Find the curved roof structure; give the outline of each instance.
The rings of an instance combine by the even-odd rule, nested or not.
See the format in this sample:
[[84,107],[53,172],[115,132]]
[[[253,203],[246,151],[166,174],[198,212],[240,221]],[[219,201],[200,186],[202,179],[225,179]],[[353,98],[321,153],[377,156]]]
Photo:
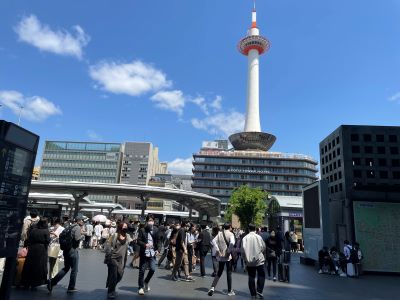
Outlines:
[[301,209],[303,208],[302,197],[298,196],[287,196],[275,195],[271,195],[270,200],[275,200],[279,203],[280,207],[284,208]]
[[160,187],[122,184],[95,183],[77,182],[43,181],[32,181],[31,183],[30,192],[43,193],[50,193],[71,194],[73,195],[86,193],[87,195],[94,194],[117,196],[130,196],[148,198],[159,198],[169,200],[173,200],[185,206],[196,210],[200,213],[209,215],[210,216],[218,216],[220,213],[220,199],[205,194],[189,191]]

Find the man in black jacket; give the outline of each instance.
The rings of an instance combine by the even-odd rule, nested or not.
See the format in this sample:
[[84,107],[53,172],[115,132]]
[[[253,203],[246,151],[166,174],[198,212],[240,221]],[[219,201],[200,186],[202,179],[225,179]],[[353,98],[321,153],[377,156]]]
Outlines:
[[[156,266],[156,255],[158,251],[157,244],[158,246],[158,235],[157,230],[154,226],[154,217],[149,214],[146,218],[146,226],[142,229],[139,232],[137,243],[139,245],[140,249],[139,275],[138,280],[138,294],[143,295],[150,290],[149,283],[151,279],[154,274]],[[145,272],[147,267],[150,269],[145,279],[144,278]]]
[[201,227],[201,231],[198,238],[198,243],[200,258],[200,267],[201,277],[205,277],[205,258],[210,250],[211,248],[211,235],[207,229],[206,231],[206,225],[202,225]]

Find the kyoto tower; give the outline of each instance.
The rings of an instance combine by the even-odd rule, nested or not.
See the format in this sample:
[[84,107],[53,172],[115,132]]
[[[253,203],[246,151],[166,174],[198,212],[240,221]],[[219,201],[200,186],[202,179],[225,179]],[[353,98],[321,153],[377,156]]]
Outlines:
[[277,138],[272,134],[261,132],[259,109],[259,56],[269,50],[270,44],[268,40],[259,34],[259,29],[256,22],[256,12],[255,1],[252,13],[252,22],[251,27],[248,31],[247,36],[240,40],[238,47],[239,52],[248,57],[248,72],[247,95],[247,107],[244,132],[235,133],[229,137],[229,139],[235,150],[256,150],[267,151],[271,148]]

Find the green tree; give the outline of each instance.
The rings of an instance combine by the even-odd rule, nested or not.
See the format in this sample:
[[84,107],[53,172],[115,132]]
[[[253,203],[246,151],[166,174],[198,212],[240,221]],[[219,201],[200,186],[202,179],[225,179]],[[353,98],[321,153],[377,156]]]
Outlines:
[[264,191],[260,188],[252,188],[246,185],[244,185],[234,190],[230,198],[226,214],[226,219],[231,222],[233,214],[237,215],[241,224],[242,228],[246,228],[250,223],[252,223],[258,226],[262,225],[267,207],[266,205],[266,201],[268,193]]

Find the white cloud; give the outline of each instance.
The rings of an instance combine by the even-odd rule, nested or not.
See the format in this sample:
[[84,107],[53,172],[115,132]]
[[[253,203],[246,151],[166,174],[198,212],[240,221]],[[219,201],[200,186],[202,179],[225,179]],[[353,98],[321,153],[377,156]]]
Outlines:
[[[18,91],[8,90],[0,91],[0,100],[1,104],[10,109],[18,116],[21,112],[21,117],[31,121],[42,121],[53,115],[59,115],[63,113],[60,108],[50,101],[42,97],[36,96],[30,97],[26,97]],[[21,111],[21,106],[23,108]]]
[[209,115],[208,106],[208,105],[204,97],[200,96],[199,96],[195,98],[190,100],[190,101],[198,106],[202,110],[204,114]]
[[98,134],[94,131],[89,129],[88,131],[87,129],[87,134],[90,140],[93,141],[103,141],[103,138]]
[[210,106],[216,111],[220,111],[222,108],[222,97],[218,95],[217,95],[215,99],[211,102]]
[[59,30],[55,31],[49,28],[49,26],[41,23],[35,15],[30,15],[23,18],[15,28],[15,30],[18,35],[20,40],[32,45],[43,51],[51,52],[56,54],[74,56],[79,59],[82,58],[83,49],[89,42],[90,38],[79,25],[73,26],[74,33],[71,33],[65,30]]
[[389,101],[393,101],[400,102],[400,92],[398,92],[394,94],[388,98]]
[[182,175],[191,175],[193,166],[192,163],[192,159],[191,157],[186,159],[178,158],[170,162],[168,162],[168,170],[171,174]]
[[138,96],[150,92],[155,92],[161,90],[161,89],[170,87],[172,83],[166,79],[166,75],[162,71],[155,68],[154,67],[139,60],[137,60],[130,63],[121,63],[104,61],[90,67],[89,71],[90,77],[98,83],[103,90],[117,94],[126,94],[132,96]]
[[153,102],[155,102],[157,107],[168,110],[173,111],[181,115],[183,114],[183,109],[185,105],[185,99],[182,91],[178,90],[175,90],[171,91],[161,91],[157,93],[150,98]]
[[209,116],[203,119],[199,119],[195,118],[191,120],[193,126],[198,129],[204,130],[214,135],[222,135],[227,138],[230,134],[244,130],[243,129],[245,120],[245,116],[241,113],[233,111],[229,113],[219,113],[212,116]]

